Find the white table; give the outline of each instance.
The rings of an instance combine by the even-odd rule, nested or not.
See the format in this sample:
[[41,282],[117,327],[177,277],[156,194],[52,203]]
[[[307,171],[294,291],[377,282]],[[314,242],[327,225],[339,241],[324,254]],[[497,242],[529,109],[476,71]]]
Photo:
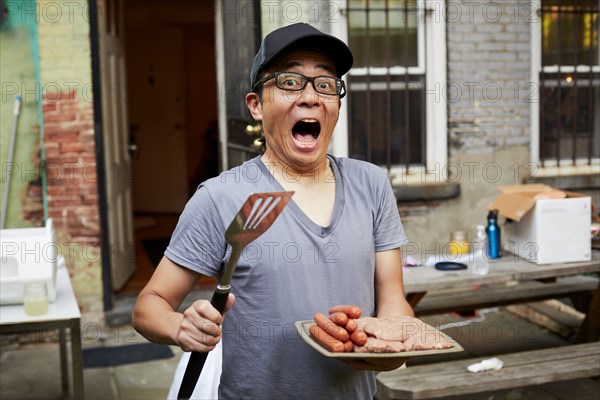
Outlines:
[[57,271],[56,301],[49,304],[48,311],[45,315],[37,316],[29,316],[25,314],[23,305],[6,305],[0,306],[0,334],[29,332],[33,331],[59,329],[59,335],[62,388],[64,396],[69,393],[69,384],[67,355],[66,348],[66,329],[70,330],[71,344],[71,353],[73,388],[73,399],[84,399],[81,338],[80,311],[71,284],[68,272],[66,267],[59,267]]

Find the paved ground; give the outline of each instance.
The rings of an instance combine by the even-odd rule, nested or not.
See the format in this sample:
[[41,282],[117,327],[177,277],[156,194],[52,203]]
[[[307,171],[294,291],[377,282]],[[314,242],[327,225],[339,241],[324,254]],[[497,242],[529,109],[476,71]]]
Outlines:
[[[60,383],[60,364],[58,354],[58,345],[50,334],[47,343],[25,337],[2,338],[0,361],[0,400],[52,400],[61,398]],[[516,351],[568,344],[565,340],[518,318],[506,311],[498,310],[485,315],[485,321],[472,320],[470,325],[449,328],[445,331],[459,341],[465,349],[465,353],[453,353],[450,358],[483,357]],[[128,399],[165,399],[181,352],[177,347],[170,347],[175,355],[168,359],[104,368],[84,369],[85,399],[111,400]],[[468,396],[460,396],[461,400],[487,399],[502,400],[527,400],[531,399],[550,400],[600,399],[600,382],[596,379],[586,379]],[[146,343],[145,339],[137,334],[129,324],[123,323],[116,327],[88,325],[88,329],[83,331],[84,348],[103,346],[121,346],[134,343]],[[434,325],[464,321],[466,319],[448,315],[423,318]],[[123,302],[121,306],[122,317],[128,313],[131,302]],[[412,363],[437,360],[430,357]],[[37,343],[26,343],[32,339]]]

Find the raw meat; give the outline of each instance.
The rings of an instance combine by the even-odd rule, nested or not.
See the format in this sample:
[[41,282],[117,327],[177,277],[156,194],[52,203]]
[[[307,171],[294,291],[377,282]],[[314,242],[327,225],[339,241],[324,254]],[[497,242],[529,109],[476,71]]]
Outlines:
[[399,352],[406,351],[403,343],[399,341],[395,341],[383,340],[372,337],[369,337],[365,345],[361,346],[354,346],[354,352],[361,353],[382,353]]
[[416,333],[423,329],[425,324],[421,321],[415,318],[409,317],[396,317],[394,318],[373,318],[373,320],[367,322],[364,327],[365,332],[370,336],[385,340],[404,341],[408,339],[411,335]]
[[405,316],[400,317],[388,318],[363,317],[358,319],[358,330],[363,330],[369,337],[365,346],[355,346],[354,352],[372,352],[376,353],[439,349],[452,348],[453,346],[438,330],[431,326],[416,318]]

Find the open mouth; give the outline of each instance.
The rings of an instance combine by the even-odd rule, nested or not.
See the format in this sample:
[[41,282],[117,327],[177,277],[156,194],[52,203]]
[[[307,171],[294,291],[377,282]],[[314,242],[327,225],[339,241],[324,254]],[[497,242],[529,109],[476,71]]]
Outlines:
[[319,121],[312,119],[303,119],[295,124],[292,129],[292,134],[295,139],[302,142],[311,142],[316,140],[319,136],[321,127]]

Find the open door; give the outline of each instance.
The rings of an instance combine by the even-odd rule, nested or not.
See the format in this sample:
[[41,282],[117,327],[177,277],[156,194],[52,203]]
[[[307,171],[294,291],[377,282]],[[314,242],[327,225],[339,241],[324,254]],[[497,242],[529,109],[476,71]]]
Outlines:
[[[138,147],[138,153],[133,165],[133,208],[135,212],[168,213],[181,213],[188,199],[188,185],[186,171],[186,102],[183,29],[177,26],[159,25],[151,28],[145,27],[127,29],[127,44],[128,92],[130,100],[128,104],[128,113],[130,125],[136,129],[135,142]],[[155,195],[159,187],[160,195]]]
[[228,169],[256,156],[262,152],[253,145],[258,129],[247,129],[252,123],[252,119],[245,105],[245,98],[249,85],[249,77],[254,57],[261,41],[261,31],[260,4],[258,0],[215,0],[216,18],[216,39],[219,122],[220,166],[222,170]]
[[133,238],[131,186],[132,182],[130,153],[133,149],[129,142],[127,114],[126,78],[123,47],[123,2],[110,0],[97,0],[98,10],[98,29],[102,101],[102,112],[106,173],[107,211],[109,237],[111,274],[113,290],[119,290],[135,270],[135,250]]

